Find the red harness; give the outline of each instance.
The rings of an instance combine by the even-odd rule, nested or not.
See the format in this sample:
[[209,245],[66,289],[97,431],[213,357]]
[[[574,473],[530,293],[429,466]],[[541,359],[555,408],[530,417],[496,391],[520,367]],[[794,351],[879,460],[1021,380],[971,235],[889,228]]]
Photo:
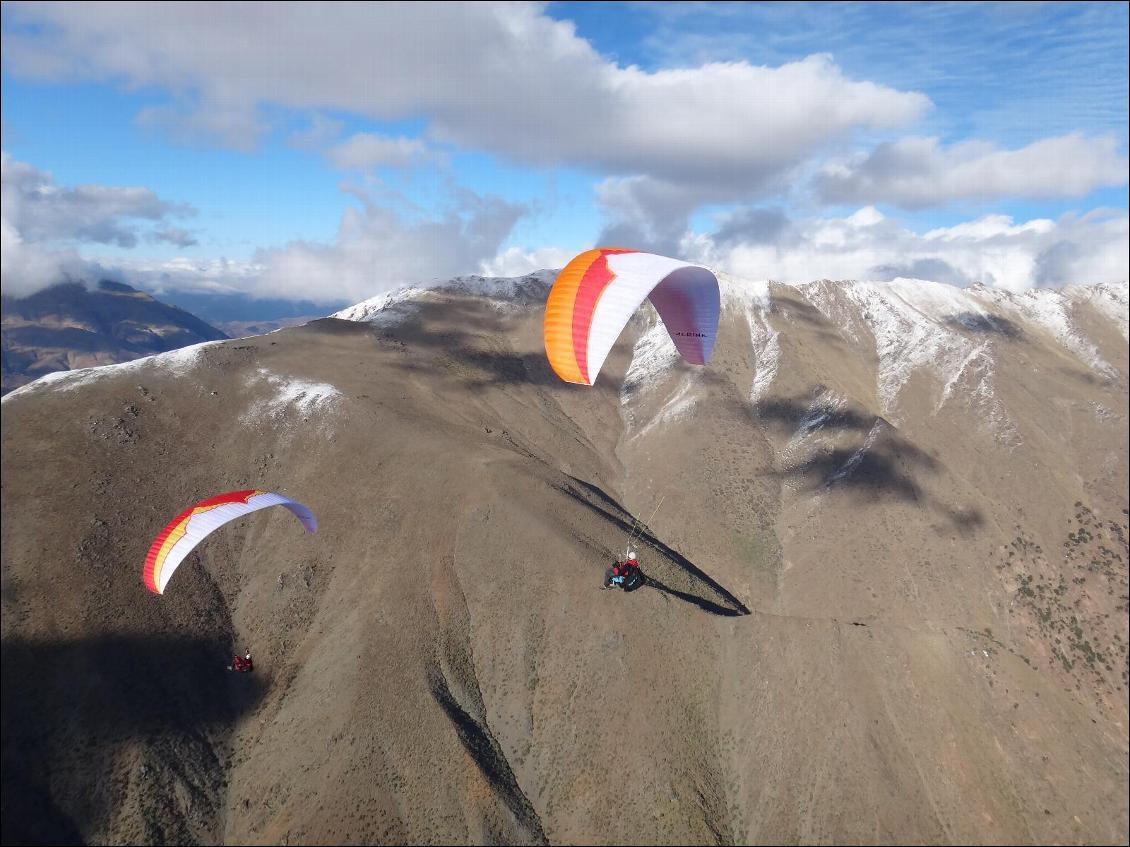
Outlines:
[[232,663],[232,670],[236,672],[251,672],[253,669],[253,663],[251,659],[238,656],[234,656]]

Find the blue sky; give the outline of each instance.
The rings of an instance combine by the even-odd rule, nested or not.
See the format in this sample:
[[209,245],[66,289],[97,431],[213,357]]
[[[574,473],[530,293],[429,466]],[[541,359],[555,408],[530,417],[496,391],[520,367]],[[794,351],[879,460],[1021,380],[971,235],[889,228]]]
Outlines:
[[956,285],[978,281],[1011,289],[1127,278],[1128,8],[1125,3],[760,3],[350,4],[343,6],[5,3],[3,7],[4,292],[26,294],[60,277],[107,273],[156,290],[216,291],[332,302],[363,299],[394,287],[469,273],[517,274],[563,263],[571,254],[608,241],[683,256],[741,276],[792,280],[914,275],[926,268]]

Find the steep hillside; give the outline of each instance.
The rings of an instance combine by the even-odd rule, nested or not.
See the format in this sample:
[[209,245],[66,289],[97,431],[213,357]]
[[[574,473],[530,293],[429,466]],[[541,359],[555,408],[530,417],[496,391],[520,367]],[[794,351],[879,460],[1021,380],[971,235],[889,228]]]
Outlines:
[[[705,370],[683,366],[649,308],[633,320],[592,389],[561,384],[541,352],[541,309],[552,273],[515,280],[456,279],[447,289],[390,294],[317,322],[255,338],[211,343],[117,366],[57,374],[5,396],[3,407],[3,840],[270,843],[418,842],[439,843],[1125,842],[1129,835],[1127,791],[1127,299],[1125,286],[1011,295],[916,282],[783,285],[723,279],[723,319],[713,361]],[[281,491],[313,508],[321,529],[309,537],[284,509],[256,513],[214,534],[184,563],[163,598],[146,593],[139,572],[149,541],[171,516],[197,498],[245,486]],[[630,594],[600,591],[602,573],[639,520],[646,586]],[[256,653],[256,674],[238,678],[222,670],[230,651],[247,644]]]
[[3,298],[2,328],[3,342],[3,393],[51,372],[122,362],[206,341],[226,338],[225,334],[184,310],[164,304],[145,293],[123,284],[103,280],[93,290],[80,283],[65,283],[42,290],[26,298]]

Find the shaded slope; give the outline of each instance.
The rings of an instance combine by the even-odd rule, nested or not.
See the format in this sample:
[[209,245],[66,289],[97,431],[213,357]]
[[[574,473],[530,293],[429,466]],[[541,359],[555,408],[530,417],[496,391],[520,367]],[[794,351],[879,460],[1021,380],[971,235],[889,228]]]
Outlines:
[[229,733],[242,714],[253,709],[265,686],[263,680],[226,678],[215,671],[226,655],[226,643],[179,638],[105,636],[58,643],[6,639],[2,650],[6,681],[2,702],[4,843],[79,844],[98,834],[113,832],[126,841],[177,843],[216,840],[222,831],[222,804]]

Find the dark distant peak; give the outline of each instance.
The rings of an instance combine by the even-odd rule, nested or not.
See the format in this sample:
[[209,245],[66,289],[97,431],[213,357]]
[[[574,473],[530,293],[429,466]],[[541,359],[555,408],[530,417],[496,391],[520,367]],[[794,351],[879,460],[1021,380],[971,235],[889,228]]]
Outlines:
[[71,280],[57,283],[46,288],[41,289],[23,297],[11,297],[6,294],[4,300],[41,301],[57,302],[62,298],[84,298],[93,293],[100,293],[131,296],[139,298],[152,299],[149,295],[126,284],[106,279],[102,279],[95,284],[89,285],[85,282]]
[[69,293],[85,293],[88,289],[86,283],[79,281],[64,281],[56,284],[36,292],[28,296],[35,296],[43,292],[56,293],[64,292]]
[[103,279],[89,284],[71,281],[38,291],[26,298],[16,299],[4,297],[2,301],[4,360],[2,388],[4,392],[52,371],[126,361],[202,342],[227,338],[226,334],[186,311],[163,303],[147,293],[116,281]]
[[126,284],[106,279],[98,280],[97,289],[100,291],[113,294],[120,294],[135,295],[145,297],[149,297],[144,293]]
[[83,282],[77,281],[63,281],[44,288],[40,289],[22,297],[11,297],[6,295],[6,299],[27,300],[35,298],[56,296],[61,294],[74,295],[79,295],[87,292],[87,287]]
[[67,301],[85,297],[88,293],[87,287],[81,282],[68,281],[55,284],[27,295],[17,297],[6,294],[2,297],[5,311],[20,312],[28,308],[35,308],[44,303],[54,303],[60,300]]

